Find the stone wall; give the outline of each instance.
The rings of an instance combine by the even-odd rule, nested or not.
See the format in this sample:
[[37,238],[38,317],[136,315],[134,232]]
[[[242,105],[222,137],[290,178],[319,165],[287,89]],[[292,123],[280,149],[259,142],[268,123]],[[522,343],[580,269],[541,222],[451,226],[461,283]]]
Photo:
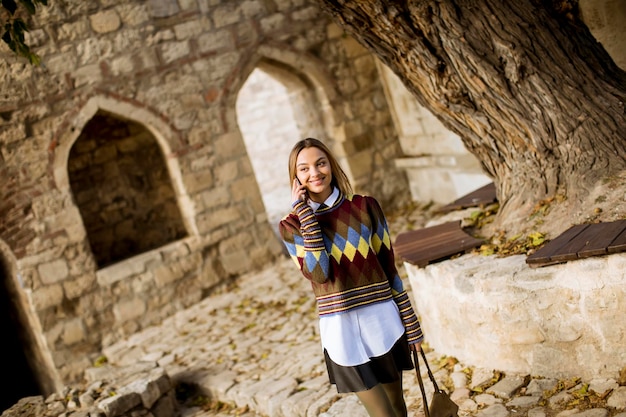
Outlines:
[[[394,106],[387,96],[375,58],[328,20],[310,0],[214,0],[206,2],[183,0],[121,0],[87,1],[58,1],[38,10],[27,40],[42,58],[44,66],[32,67],[0,45],[0,182],[0,261],[11,276],[4,287],[17,307],[25,347],[45,393],[78,379],[105,347],[202,299],[217,285],[280,256],[281,250],[261,195],[262,190],[237,118],[236,104],[244,84],[256,69],[263,69],[286,86],[296,107],[295,124],[300,135],[319,135],[335,151],[358,191],[373,194],[386,206],[419,194],[395,161],[420,144],[398,140],[403,109]],[[144,145],[148,153],[139,152],[120,166],[119,153],[111,158],[111,147],[96,138],[106,127],[89,130],[102,115],[121,125],[141,132],[125,145]],[[610,34],[602,41],[613,54],[620,52],[611,12],[617,3],[588,0],[584,13],[599,32]],[[433,143],[431,136],[445,137],[463,157],[458,141],[436,126],[434,117],[416,117],[422,125],[418,140]],[[80,147],[85,145],[90,175],[109,186],[108,193],[96,192],[81,169]],[[450,166],[444,159],[431,159],[444,181]],[[158,164],[157,179],[145,171]],[[108,183],[111,173],[120,174]]]
[[395,159],[395,165],[406,172],[409,182],[411,196],[414,201],[446,204],[462,196],[471,192],[492,181],[483,171],[477,159],[466,150],[459,136],[447,129],[430,111],[420,105],[415,98],[404,86],[399,78],[387,67],[380,65],[380,70],[388,100],[391,106],[403,153],[402,157]]
[[[342,160],[358,191],[373,194],[385,204],[408,197],[406,177],[392,162],[402,153],[373,57],[337,27],[309,1],[113,1],[73,1],[55,2],[38,10],[28,40],[42,59],[43,67],[32,67],[6,49],[0,50],[0,81],[4,87],[0,99],[0,177],[3,184],[0,205],[2,262],[10,266],[12,284],[21,300],[24,333],[34,333],[30,348],[38,359],[33,365],[46,394],[80,378],[104,347],[199,301],[216,286],[251,269],[262,267],[283,251],[269,223],[251,161],[237,121],[235,106],[240,89],[256,67],[271,65],[302,79],[314,101],[308,104],[322,119],[317,130]],[[128,129],[117,143],[111,129]]]
[[617,380],[626,361],[624,342],[626,335],[626,280],[626,254],[618,253],[538,268],[530,268],[525,262],[526,255],[519,255],[502,258],[470,254],[422,268],[405,263],[421,323],[429,345],[439,353],[452,356],[467,364],[488,369],[558,378],[611,378]]

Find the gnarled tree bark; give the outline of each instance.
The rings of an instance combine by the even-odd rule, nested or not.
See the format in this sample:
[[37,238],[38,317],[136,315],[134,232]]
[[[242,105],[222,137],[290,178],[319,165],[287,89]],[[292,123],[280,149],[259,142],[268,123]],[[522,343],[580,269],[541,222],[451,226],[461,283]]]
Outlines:
[[[319,4],[341,26],[375,54],[401,78],[420,103],[440,119],[445,126],[460,136],[467,149],[477,157],[485,170],[494,180],[501,207],[491,229],[515,234],[529,229],[527,220],[538,202],[561,196],[560,210],[554,210],[546,229],[553,237],[574,222],[583,220],[585,199],[601,181],[624,172],[626,165],[626,73],[620,69],[577,16],[575,2],[539,0],[407,0],[318,0]],[[624,193],[623,183],[620,191],[607,189],[607,193]]]

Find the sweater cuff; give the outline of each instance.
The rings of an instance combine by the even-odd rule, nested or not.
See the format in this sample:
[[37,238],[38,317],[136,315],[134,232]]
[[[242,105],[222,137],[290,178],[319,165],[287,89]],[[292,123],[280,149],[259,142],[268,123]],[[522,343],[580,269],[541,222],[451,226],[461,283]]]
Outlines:
[[410,300],[406,291],[403,291],[394,295],[394,299],[399,309],[402,321],[404,325],[409,344],[415,344],[423,341],[424,338],[419,321],[411,305]]
[[303,201],[300,200],[293,203],[292,206],[300,222],[300,226],[304,243],[304,249],[307,251],[319,251],[325,249],[322,233],[314,213],[311,207]]

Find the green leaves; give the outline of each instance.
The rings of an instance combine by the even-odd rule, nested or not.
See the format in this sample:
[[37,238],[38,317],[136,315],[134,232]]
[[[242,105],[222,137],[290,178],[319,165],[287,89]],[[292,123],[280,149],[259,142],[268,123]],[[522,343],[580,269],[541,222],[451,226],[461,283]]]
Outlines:
[[17,8],[17,4],[12,0],[3,0],[2,3],[2,7],[3,7],[12,15],[16,12]]
[[40,57],[32,51],[29,46],[25,43],[25,33],[28,32],[28,28],[22,17],[24,12],[30,15],[34,15],[38,5],[42,5],[47,6],[49,0],[20,0],[17,2],[14,0],[1,0],[1,6],[8,13],[0,13],[0,16],[8,16],[1,26],[3,31],[1,38],[9,47],[13,51],[18,55],[27,58],[32,65],[40,65]]

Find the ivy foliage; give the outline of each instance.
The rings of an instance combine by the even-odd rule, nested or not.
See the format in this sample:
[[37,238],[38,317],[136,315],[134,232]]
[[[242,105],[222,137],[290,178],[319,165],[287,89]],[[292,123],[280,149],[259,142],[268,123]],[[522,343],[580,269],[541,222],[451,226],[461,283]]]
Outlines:
[[38,5],[42,5],[47,6],[49,0],[1,0],[0,17],[0,22],[2,29],[2,41],[8,45],[10,49],[18,55],[27,58],[32,65],[40,65],[40,57],[32,51],[25,41],[25,33],[29,31],[25,19],[34,14]]

